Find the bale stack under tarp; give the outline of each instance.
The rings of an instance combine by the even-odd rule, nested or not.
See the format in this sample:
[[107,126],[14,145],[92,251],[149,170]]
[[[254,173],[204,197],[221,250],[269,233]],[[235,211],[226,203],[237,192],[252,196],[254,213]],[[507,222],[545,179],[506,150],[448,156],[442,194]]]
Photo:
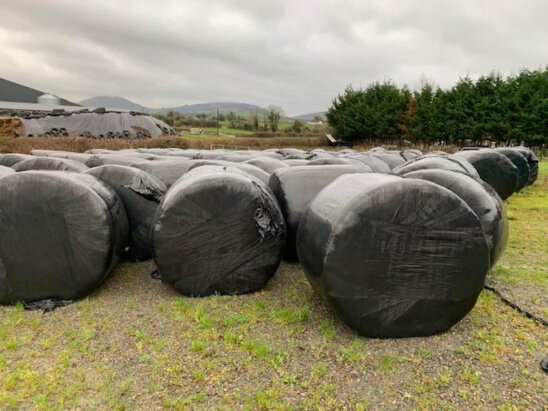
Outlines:
[[[275,272],[280,262],[284,242],[285,228],[282,214],[272,196],[260,180],[244,175],[240,168],[236,173],[222,170],[218,165],[198,167],[177,181],[166,194],[158,210],[153,237],[154,258],[162,279],[184,294],[191,296],[203,296],[213,294],[239,294],[251,292],[262,288]],[[211,173],[199,171],[210,166]]]
[[445,331],[465,316],[473,307],[482,289],[489,266],[489,248],[479,219],[469,206],[453,192],[431,182],[382,174],[366,173],[342,176],[319,193],[303,216],[299,225],[297,243],[298,255],[312,287],[333,306],[342,319],[361,335],[387,338],[431,335]]
[[132,139],[137,138],[151,138],[175,134],[174,130],[164,122],[149,115],[123,112],[103,112],[97,110],[93,112],[66,112],[53,115],[39,116],[22,119],[23,127],[23,136],[30,137],[71,136],[78,136],[95,138],[99,139],[106,138]]
[[115,192],[93,177],[76,173],[53,171],[26,171],[0,178],[0,225],[2,232],[0,239],[0,303],[31,302],[48,299],[73,300],[87,295],[103,281],[120,258],[127,243],[127,221],[124,209]]

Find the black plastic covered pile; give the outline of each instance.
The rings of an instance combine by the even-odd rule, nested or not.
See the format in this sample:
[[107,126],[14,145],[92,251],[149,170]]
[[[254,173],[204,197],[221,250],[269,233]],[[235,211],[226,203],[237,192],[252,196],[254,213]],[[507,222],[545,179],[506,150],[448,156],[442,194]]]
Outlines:
[[87,295],[103,281],[121,256],[127,241],[127,222],[124,209],[115,192],[93,177],[74,173],[51,171],[25,171],[0,178],[0,225],[2,232],[0,239],[0,303],[30,302],[48,299],[71,300]]
[[466,315],[473,307],[482,289],[489,266],[489,248],[479,219],[469,206],[453,192],[431,182],[381,174],[367,173],[342,176],[322,191],[313,201],[300,222],[297,243],[299,258],[313,288],[331,304],[342,319],[361,335],[387,338],[431,335],[445,331]]
[[239,294],[251,292],[262,288],[275,272],[280,262],[284,243],[285,229],[283,217],[273,197],[262,183],[254,178],[224,171],[202,173],[197,170],[178,180],[170,189],[160,204],[154,228],[153,241],[154,256],[161,278],[183,294],[191,296],[203,296],[213,294]]

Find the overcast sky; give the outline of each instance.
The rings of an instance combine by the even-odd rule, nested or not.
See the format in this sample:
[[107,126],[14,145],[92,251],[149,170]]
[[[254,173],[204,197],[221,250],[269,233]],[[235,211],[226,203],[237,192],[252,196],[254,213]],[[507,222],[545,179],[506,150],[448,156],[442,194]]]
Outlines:
[[190,0],[158,1],[144,0],[0,0],[0,76],[75,101],[98,95],[122,96],[144,106],[161,107],[215,101],[237,101],[261,105],[278,104],[290,115],[325,110],[346,85],[364,86],[373,81],[390,79],[398,84],[416,88],[421,78],[426,78],[443,87],[449,87],[461,76],[469,75],[473,77],[495,70],[504,74],[517,73],[521,68],[538,69],[548,63],[548,0],[418,0],[414,1],[366,0],[349,1],[327,0],[234,0],[218,1]]

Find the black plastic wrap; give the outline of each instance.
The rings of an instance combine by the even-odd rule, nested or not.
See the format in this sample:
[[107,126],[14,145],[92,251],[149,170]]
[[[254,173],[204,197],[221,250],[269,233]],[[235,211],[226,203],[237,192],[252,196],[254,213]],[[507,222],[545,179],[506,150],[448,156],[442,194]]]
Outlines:
[[131,166],[142,170],[154,176],[164,183],[169,189],[183,174],[187,172],[191,164],[190,160],[186,158],[174,159],[169,158],[168,160],[162,161],[148,161],[132,164]]
[[11,153],[8,153],[4,154],[0,154],[0,165],[2,166],[11,167],[19,162],[20,162],[25,160],[35,158],[31,155],[23,154]]
[[130,234],[129,241],[129,248],[125,258],[132,261],[143,261],[151,258],[152,254],[151,237],[153,220],[160,201],[167,191],[167,187],[158,179],[142,170],[131,167],[112,165],[107,165],[90,169],[85,173],[98,178],[114,189],[122,201],[128,217]]
[[312,287],[331,304],[343,320],[361,335],[386,338],[425,336],[445,331],[465,316],[473,307],[482,289],[489,266],[489,248],[478,217],[465,202],[449,190],[431,182],[383,174],[369,173],[342,176],[323,190],[310,205],[300,223],[297,242],[299,257]]
[[516,191],[519,191],[528,185],[530,174],[530,169],[529,164],[525,156],[517,150],[510,148],[497,148],[493,150],[501,154],[505,155],[516,167],[518,171],[517,184]]
[[271,175],[275,170],[279,168],[287,167],[290,166],[283,161],[272,157],[259,156],[244,162],[246,164],[250,164],[259,168]]
[[508,237],[508,222],[503,202],[493,189],[489,190],[484,186],[490,187],[486,183],[478,181],[464,174],[445,170],[428,169],[411,172],[405,175],[406,178],[412,178],[430,181],[448,189],[460,197],[477,215],[483,228],[490,251],[490,267],[494,266],[505,249]]
[[348,158],[359,161],[371,168],[373,172],[384,173],[390,173],[391,171],[390,167],[384,161],[377,157],[369,154],[353,154],[346,158]]
[[259,168],[253,165],[240,162],[232,162],[221,160],[192,160],[189,169],[189,171],[197,167],[205,165],[211,165],[230,166],[238,168],[253,176],[261,181],[265,184],[268,184],[270,174]]
[[228,172],[200,173],[200,167],[190,172],[175,183],[164,198],[157,213],[153,237],[154,258],[162,278],[183,294],[191,296],[203,296],[215,293],[226,294],[241,294],[261,289],[276,271],[281,259],[285,233],[284,220],[278,205],[264,185],[249,177]]
[[297,261],[296,240],[297,230],[301,216],[305,211],[310,203],[323,188],[342,175],[352,173],[365,173],[371,171],[367,166],[359,164],[351,165],[298,166],[281,169],[276,170],[270,177],[269,186],[277,199],[285,219],[287,228],[286,242],[284,253],[284,259],[291,261]]
[[538,176],[538,165],[539,161],[537,157],[534,152],[530,149],[526,147],[520,146],[512,147],[512,149],[520,152],[527,159],[530,170],[529,178],[527,186],[533,184],[536,180]]
[[94,289],[104,280],[121,256],[127,243],[128,227],[124,208],[113,190],[91,176],[67,172],[47,171],[28,171],[14,174],[0,179],[0,252],[0,303],[29,302],[47,299],[73,300],[86,295]]
[[15,173],[15,172],[12,168],[3,166],[0,165],[0,178]]
[[12,166],[13,169],[18,172],[32,170],[41,170],[64,171],[81,172],[86,171],[88,167],[77,161],[62,158],[46,157],[35,157],[19,162]]
[[455,154],[464,158],[472,164],[480,176],[481,179],[493,187],[503,200],[507,199],[515,192],[517,187],[518,173],[517,167],[505,156],[492,150],[466,150]]
[[396,167],[392,170],[394,174],[400,175],[404,175],[410,172],[427,169],[437,169],[453,171],[464,173],[477,180],[479,180],[480,176],[474,167],[467,161],[464,158],[449,154],[444,153],[439,155],[435,154],[427,154],[413,158],[401,165]]

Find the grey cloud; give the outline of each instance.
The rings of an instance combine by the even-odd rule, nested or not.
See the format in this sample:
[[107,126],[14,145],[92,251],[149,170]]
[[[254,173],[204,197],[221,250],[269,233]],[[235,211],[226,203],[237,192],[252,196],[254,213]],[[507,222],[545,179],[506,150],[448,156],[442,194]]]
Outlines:
[[494,70],[509,74],[525,67],[535,69],[545,64],[548,56],[547,29],[543,19],[548,13],[548,1],[532,0],[521,4],[511,0],[461,1],[418,0],[405,2],[385,0],[367,1],[314,0],[255,1],[249,0],[203,1],[197,0],[152,2],[144,0],[118,2],[102,0],[90,2],[62,0],[3,0],[0,16],[0,76],[52,92],[73,100],[104,94],[124,96],[144,105],[157,107],[200,102],[230,100],[266,105],[281,104],[290,115],[326,109],[347,84],[364,86],[373,81],[387,79],[415,88],[421,76],[426,76],[446,88],[466,74],[474,76]]

